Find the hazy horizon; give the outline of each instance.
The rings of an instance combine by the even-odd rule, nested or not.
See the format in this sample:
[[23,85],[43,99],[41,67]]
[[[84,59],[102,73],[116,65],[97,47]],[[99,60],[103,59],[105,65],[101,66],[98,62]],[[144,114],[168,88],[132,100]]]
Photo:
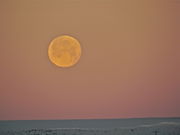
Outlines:
[[57,120],[61,120],[59,121],[63,120],[62,121],[66,120],[64,121],[68,120],[66,121],[71,120],[69,121],[74,120],[118,120],[119,118],[119,120],[123,119],[121,120],[126,119],[180,119],[180,117],[176,116],[178,117],[130,117],[116,118],[81,118],[77,119],[79,118],[69,119],[19,119],[7,120],[9,119],[4,120],[0,120],[1,121],[44,121],[42,120],[46,121],[50,121],[53,120],[51,121]]

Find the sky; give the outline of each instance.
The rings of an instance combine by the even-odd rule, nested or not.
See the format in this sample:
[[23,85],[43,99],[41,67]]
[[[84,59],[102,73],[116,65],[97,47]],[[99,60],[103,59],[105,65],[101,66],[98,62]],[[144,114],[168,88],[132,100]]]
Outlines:
[[[180,117],[180,52],[180,24],[180,0],[1,0],[0,3],[0,120],[19,120],[52,119],[88,119],[121,118],[154,117]],[[68,68],[61,68],[56,66],[49,61],[47,51],[50,43],[56,36],[69,35],[74,37],[79,40],[82,48],[82,56],[75,66]]]

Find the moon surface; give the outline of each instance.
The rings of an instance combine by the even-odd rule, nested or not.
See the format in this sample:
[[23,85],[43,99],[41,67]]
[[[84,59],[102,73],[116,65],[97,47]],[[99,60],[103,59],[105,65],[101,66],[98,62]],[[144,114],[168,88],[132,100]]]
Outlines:
[[80,44],[76,38],[70,36],[64,35],[65,36],[60,36],[51,41],[51,42],[48,49],[48,54],[50,61],[54,64],[59,67],[70,67],[74,65],[79,61],[81,54],[81,48]]

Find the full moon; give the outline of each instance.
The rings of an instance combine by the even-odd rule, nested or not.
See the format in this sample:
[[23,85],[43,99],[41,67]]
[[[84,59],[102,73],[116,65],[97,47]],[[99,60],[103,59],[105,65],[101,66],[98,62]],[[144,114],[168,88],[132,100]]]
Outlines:
[[70,67],[74,65],[79,61],[81,54],[81,48],[80,44],[76,38],[70,36],[64,35],[65,36],[60,36],[51,41],[51,42],[48,49],[48,54],[50,61],[54,64],[59,67]]

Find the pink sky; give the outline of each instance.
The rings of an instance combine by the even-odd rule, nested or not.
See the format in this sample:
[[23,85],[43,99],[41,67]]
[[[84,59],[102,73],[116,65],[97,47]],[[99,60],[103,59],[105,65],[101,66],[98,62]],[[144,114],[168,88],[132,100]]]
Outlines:
[[[141,117],[180,117],[180,109],[179,105],[180,101],[180,56],[179,49],[180,41],[179,37],[180,33],[180,18],[179,14],[180,10],[180,3],[175,0],[154,0],[150,1],[138,0],[95,0],[91,1],[83,0],[52,0],[38,0],[31,0],[27,1],[21,0],[8,0],[0,2],[0,64],[0,120],[31,119],[76,119],[99,118],[118,118]],[[53,38],[65,34],[77,37],[82,47],[82,56],[78,64],[73,67],[65,69],[57,67],[50,62],[47,55],[47,49],[50,42]]]

